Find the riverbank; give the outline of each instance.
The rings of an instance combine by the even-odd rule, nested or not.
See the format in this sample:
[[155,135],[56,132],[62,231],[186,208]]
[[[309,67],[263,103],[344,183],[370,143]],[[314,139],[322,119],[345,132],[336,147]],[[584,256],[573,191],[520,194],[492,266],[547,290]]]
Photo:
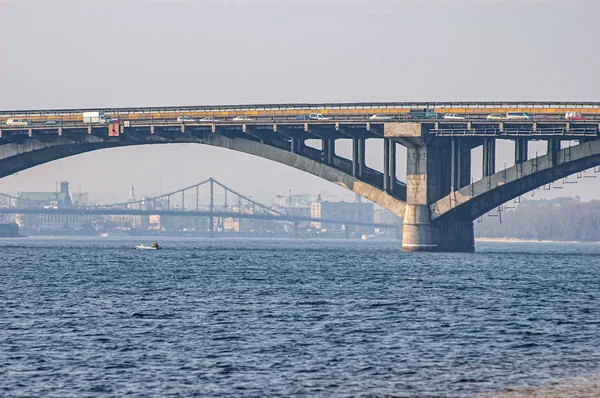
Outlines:
[[492,238],[480,237],[475,239],[476,242],[487,242],[510,243],[588,243],[592,244],[596,243],[600,243],[600,242],[594,242],[572,241],[546,240],[521,239],[517,238]]
[[532,387],[528,387],[516,389],[509,389],[501,392],[487,393],[479,396],[479,398],[532,398],[536,397],[553,398],[591,398],[600,396],[600,375],[594,374],[553,381],[547,385]]

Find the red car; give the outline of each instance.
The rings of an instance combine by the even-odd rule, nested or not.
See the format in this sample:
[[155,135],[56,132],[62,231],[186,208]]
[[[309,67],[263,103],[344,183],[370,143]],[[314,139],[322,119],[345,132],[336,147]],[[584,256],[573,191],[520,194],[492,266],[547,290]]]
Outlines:
[[574,121],[581,120],[586,120],[588,119],[580,114],[581,113],[575,112],[566,112],[565,117],[566,120],[570,120]]

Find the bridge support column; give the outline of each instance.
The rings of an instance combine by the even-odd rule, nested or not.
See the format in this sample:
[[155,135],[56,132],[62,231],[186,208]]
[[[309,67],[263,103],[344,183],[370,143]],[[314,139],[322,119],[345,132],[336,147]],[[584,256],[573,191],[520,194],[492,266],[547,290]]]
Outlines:
[[385,138],[384,141],[384,171],[383,186],[384,190],[388,193],[392,193],[393,191],[396,178],[396,142],[391,139]]
[[494,138],[483,138],[483,176],[486,177],[491,175],[495,173],[495,161],[496,147],[496,143]]
[[365,138],[353,138],[353,158],[352,156],[353,164],[353,176],[358,178],[362,177],[365,163]]
[[522,163],[528,160],[528,140],[526,139],[516,139],[515,142],[515,164]]
[[470,148],[465,145],[463,140],[456,138],[454,138],[451,143],[451,162],[450,177],[452,190],[457,190],[470,183],[471,173],[471,153]]
[[210,198],[210,214],[211,214],[209,218],[209,237],[213,239],[214,233],[214,219],[213,215],[214,205],[214,181],[211,177],[209,180]]
[[552,165],[557,165],[558,163],[558,153],[561,149],[561,140],[558,138],[553,138],[548,140],[547,151],[550,161]]
[[[464,154],[466,149],[454,148],[449,144],[445,146],[434,147],[425,145],[407,149],[407,203],[405,215],[403,222],[403,232],[402,247],[403,251],[443,251],[470,252],[474,251],[474,245],[473,222],[460,220],[446,220],[442,223],[431,220],[430,204],[450,193],[452,180],[452,169],[455,169],[457,184],[468,178],[466,173],[467,165],[470,165],[470,156],[460,157],[459,154]],[[457,162],[457,167],[452,167],[453,162]],[[457,157],[451,156],[455,150]]]
[[438,251],[453,252],[475,252],[474,237],[474,228],[473,221],[455,220],[439,223],[434,221],[432,233],[434,242],[436,242]]
[[383,182],[383,187],[385,192],[390,192],[390,146],[391,140],[387,138],[384,138],[384,159]]
[[433,239],[430,211],[428,206],[424,204],[407,204],[405,215],[403,222],[402,245],[402,250],[411,252],[414,251],[437,251],[437,246]]
[[324,161],[327,165],[331,165],[333,164],[333,160],[335,153],[335,140],[331,138],[325,138],[322,140],[323,156]]
[[302,152],[302,148],[304,144],[304,140],[299,138],[292,137],[290,140],[291,146],[291,152],[297,154],[301,154]]

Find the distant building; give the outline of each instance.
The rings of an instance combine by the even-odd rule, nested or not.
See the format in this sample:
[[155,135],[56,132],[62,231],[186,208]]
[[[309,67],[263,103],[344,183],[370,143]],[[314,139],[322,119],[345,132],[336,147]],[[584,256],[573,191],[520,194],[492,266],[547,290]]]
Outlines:
[[239,232],[240,230],[240,223],[239,219],[235,219],[230,217],[223,219],[223,228],[225,232]]
[[149,226],[148,220],[148,216],[136,215],[109,215],[107,216],[103,216],[104,221],[110,224],[114,227],[117,227],[127,229],[141,228]]
[[71,208],[72,202],[69,193],[69,182],[60,182],[60,192],[23,192],[19,194],[17,206],[21,208],[31,209],[40,208]]
[[403,220],[389,211],[383,208],[375,209],[374,216],[374,222],[376,223],[389,224],[402,225]]
[[71,195],[72,205],[76,206],[77,207],[84,207],[88,205],[88,193],[72,193]]
[[[355,222],[374,223],[374,207],[372,203],[329,202],[327,201],[316,201],[311,204],[311,218],[319,218],[349,222]],[[330,223],[313,222],[312,227],[327,231],[339,231],[343,230],[343,225]],[[352,230],[359,230],[363,232],[372,232],[374,227],[362,227],[354,228],[353,226]]]
[[312,210],[312,206],[305,206],[301,207],[300,206],[296,207],[292,207],[284,209],[282,209],[283,211],[292,216],[307,217],[311,217]]
[[88,214],[39,214],[35,215],[29,215],[35,217],[35,225],[41,232],[46,231],[55,231],[68,229],[73,230],[79,230],[92,228],[91,227],[92,216]]
[[178,216],[169,215],[167,216],[158,216],[157,215],[160,229],[172,232],[173,231],[182,231],[185,229],[190,229],[193,222],[193,218],[184,215]]
[[161,230],[162,226],[161,225],[161,216],[159,215],[151,215],[147,218],[149,218],[149,224],[148,229],[155,230]]
[[[20,214],[15,217],[16,223],[21,227],[42,232],[47,231],[55,231],[67,229],[79,230],[90,228],[91,224],[91,215],[77,214]],[[30,209],[65,209],[73,207],[69,191],[69,182],[60,182],[60,192],[22,192],[18,197],[17,206],[21,208]]]

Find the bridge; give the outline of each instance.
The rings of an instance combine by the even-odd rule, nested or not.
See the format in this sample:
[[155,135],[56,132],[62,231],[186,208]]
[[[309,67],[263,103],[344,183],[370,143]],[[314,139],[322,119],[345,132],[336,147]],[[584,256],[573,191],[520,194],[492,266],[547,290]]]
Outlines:
[[[349,234],[349,227],[370,227],[396,231],[396,236],[399,236],[399,225],[388,223],[377,223],[363,218],[355,219],[347,219],[320,217],[316,218],[300,214],[294,214],[292,207],[284,210],[274,208],[260,203],[230,188],[211,177],[199,183],[167,193],[152,197],[118,203],[71,207],[39,207],[25,199],[5,193],[0,193],[0,197],[6,199],[7,206],[0,206],[0,215],[6,214],[83,215],[117,216],[121,215],[136,216],[160,216],[206,218],[208,222],[210,236],[214,234],[215,220],[222,223],[225,218],[275,221],[292,223],[294,227],[294,234],[298,235],[299,222],[305,222],[344,226],[347,238]],[[208,203],[203,195],[202,189],[208,187]]]
[[[11,118],[27,118],[32,123],[24,126],[9,126],[4,123],[0,129],[0,178],[46,162],[99,149],[125,146],[173,143],[195,143],[223,147],[268,159],[308,172],[344,187],[378,204],[403,218],[403,251],[474,251],[473,220],[506,202],[536,188],[575,173],[600,165],[600,102],[468,102],[458,103],[442,102],[438,103],[387,103],[236,105],[185,107],[99,109],[117,121],[106,125],[83,123],[81,113],[93,109],[49,110],[21,110],[0,112],[0,120]],[[366,140],[383,140],[384,154],[382,173],[365,165]],[[496,143],[498,139],[514,141],[514,166],[503,170],[496,169]],[[471,182],[471,150],[478,147],[483,147],[482,180]],[[396,151],[399,144],[407,148],[407,181],[399,181],[396,176]],[[548,153],[529,159],[528,143],[535,140],[546,141]],[[346,158],[336,153],[336,142],[341,139],[352,139],[352,157]],[[434,112],[457,114],[458,118],[444,119],[430,113],[412,117],[410,113],[417,109],[430,109]],[[530,114],[526,119],[512,119],[501,116],[506,112],[526,112]],[[572,121],[565,119],[565,112],[578,112],[583,116]],[[306,145],[310,139],[321,143],[318,147]],[[563,147],[565,142],[573,142],[577,145]]]

